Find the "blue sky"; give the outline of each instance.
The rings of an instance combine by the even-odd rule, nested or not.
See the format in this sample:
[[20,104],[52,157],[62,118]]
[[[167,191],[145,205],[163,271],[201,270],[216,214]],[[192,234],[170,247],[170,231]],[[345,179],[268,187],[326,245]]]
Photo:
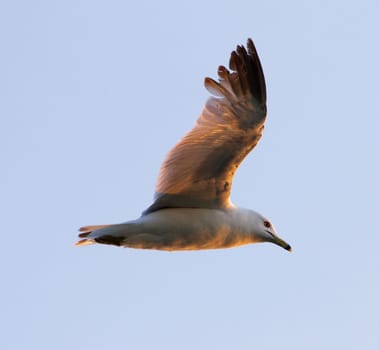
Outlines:
[[[378,44],[377,1],[293,1],[173,2],[81,1],[4,1],[0,6],[0,116],[2,238],[0,306],[1,349],[275,349],[377,349],[379,345],[378,320],[379,270],[377,225],[379,185]],[[254,38],[267,79],[269,113],[263,138],[239,169],[234,182],[232,198],[236,204],[257,210],[272,219],[279,233],[294,249],[292,254],[270,244],[252,245],[230,250],[170,253],[99,246],[73,248],[78,226],[120,222],[137,217],[150,204],[160,163],[173,144],[192,126],[208,95],[202,84],[204,76],[216,77],[217,66],[228,62],[230,51],[250,37]]]

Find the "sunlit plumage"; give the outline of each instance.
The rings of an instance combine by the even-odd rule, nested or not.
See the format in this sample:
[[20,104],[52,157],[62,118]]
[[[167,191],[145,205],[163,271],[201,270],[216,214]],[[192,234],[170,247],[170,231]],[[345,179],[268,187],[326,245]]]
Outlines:
[[213,96],[209,98],[193,129],[188,132],[169,153],[163,163],[159,175],[153,204],[143,212],[140,218],[120,224],[81,227],[77,245],[100,243],[135,248],[167,250],[189,250],[226,248],[250,243],[271,242],[291,251],[291,246],[278,237],[270,221],[255,211],[236,207],[229,201],[233,177],[239,165],[261,138],[266,116],[266,86],[262,68],[253,42],[250,38],[247,43],[247,48],[239,45],[230,55],[229,70],[223,66],[218,67],[218,82],[210,78],[205,78],[205,87]]

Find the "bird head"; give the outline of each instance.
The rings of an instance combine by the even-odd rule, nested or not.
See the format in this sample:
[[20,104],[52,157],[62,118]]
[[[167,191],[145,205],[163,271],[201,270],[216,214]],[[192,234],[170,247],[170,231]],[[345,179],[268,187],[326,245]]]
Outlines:
[[289,244],[279,237],[273,225],[270,220],[255,212],[255,225],[254,236],[259,239],[263,242],[270,242],[275,244],[291,252],[293,250]]

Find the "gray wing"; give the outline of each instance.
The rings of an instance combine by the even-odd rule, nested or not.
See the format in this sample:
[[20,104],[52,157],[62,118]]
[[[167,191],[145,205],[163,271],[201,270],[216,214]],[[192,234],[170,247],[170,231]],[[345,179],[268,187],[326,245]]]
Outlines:
[[205,78],[205,87],[214,96],[209,98],[193,129],[184,136],[168,154],[161,167],[157,183],[154,203],[143,214],[164,208],[175,207],[222,208],[230,206],[230,194],[233,177],[239,165],[245,157],[255,146],[261,137],[266,116],[266,91],[264,75],[257,52],[252,40],[248,38],[247,47],[239,46],[231,54],[229,65],[231,72],[223,66],[218,67],[219,82],[209,78]]

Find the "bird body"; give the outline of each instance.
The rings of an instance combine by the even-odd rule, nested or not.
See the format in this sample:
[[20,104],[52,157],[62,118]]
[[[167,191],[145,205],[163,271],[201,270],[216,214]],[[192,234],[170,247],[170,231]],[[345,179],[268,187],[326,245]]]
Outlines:
[[262,68],[253,42],[250,38],[247,43],[247,49],[240,45],[231,53],[229,65],[230,71],[222,65],[218,69],[219,82],[205,77],[204,85],[213,96],[209,98],[195,125],[177,144],[168,154],[161,167],[157,183],[154,203],[142,213],[140,218],[122,224],[87,226],[80,229],[78,245],[98,243],[135,248],[166,250],[191,250],[227,248],[251,243],[264,242],[274,243],[287,250],[291,250],[290,246],[278,236],[270,221],[255,211],[236,207],[230,202],[230,194],[234,175],[239,165],[261,138],[266,117],[266,87]]
[[[261,215],[251,210],[231,206],[230,208],[222,209],[192,208],[174,208],[162,209],[142,216],[138,219],[115,225],[105,225],[101,228],[93,231],[91,226],[82,228],[81,233],[89,239],[102,243],[134,248],[165,250],[169,251],[178,250],[195,250],[229,248],[251,243],[264,242],[266,237],[260,235],[261,230],[255,230],[261,221]],[[272,241],[278,238],[273,236]]]

